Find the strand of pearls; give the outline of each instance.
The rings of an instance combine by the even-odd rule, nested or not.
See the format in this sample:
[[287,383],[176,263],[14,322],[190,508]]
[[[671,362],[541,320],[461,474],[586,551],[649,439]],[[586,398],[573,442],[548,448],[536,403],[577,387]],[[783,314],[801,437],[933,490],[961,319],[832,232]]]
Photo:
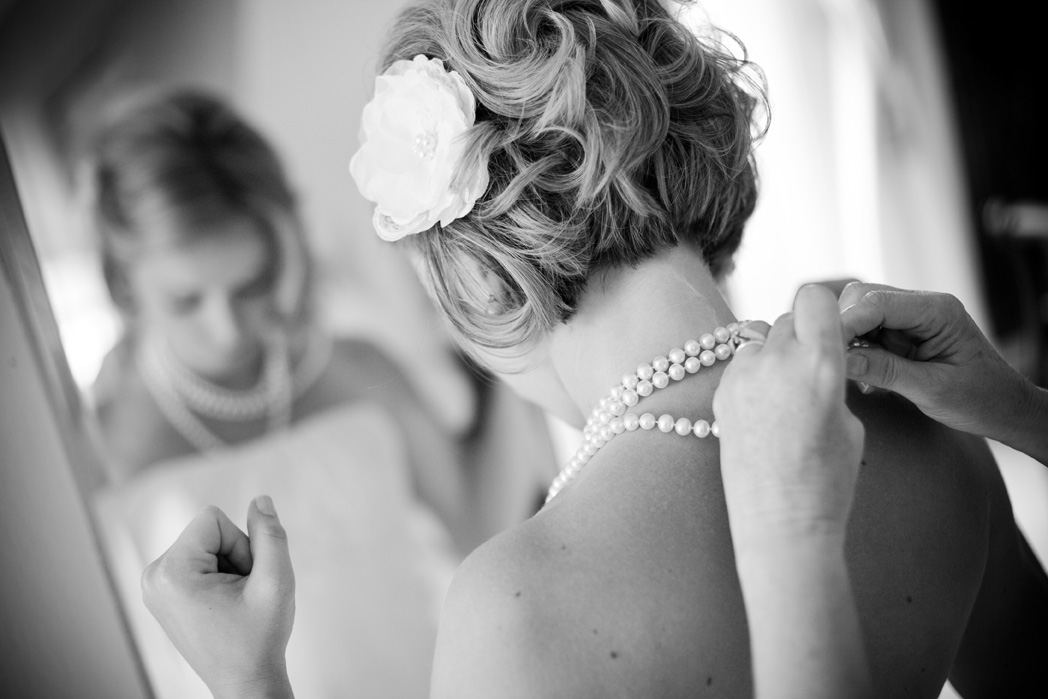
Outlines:
[[270,411],[272,397],[284,391],[283,384],[289,381],[286,353],[275,351],[271,347],[266,353],[263,369],[255,385],[247,389],[231,389],[217,384],[199,375],[181,363],[166,344],[158,339],[148,341],[144,351],[151,355],[150,362],[163,373],[166,381],[177,394],[181,402],[195,413],[214,419],[231,422],[246,422],[259,419],[267,415]]
[[641,363],[634,372],[627,372],[592,411],[583,430],[583,442],[573,457],[552,482],[546,497],[547,503],[572,481],[597,452],[615,436],[627,431],[659,429],[663,433],[675,432],[682,436],[693,435],[698,438],[719,437],[719,429],[716,423],[701,419],[693,421],[685,417],[675,418],[665,413],[657,418],[651,413],[638,414],[629,410],[654,392],[714,364],[718,361],[727,361],[734,353],[734,348],[740,340],[738,322],[715,330],[655,358],[649,363]]
[[[163,352],[156,351],[159,345],[155,342],[145,342],[136,359],[144,384],[167,421],[199,452],[214,451],[228,446],[194,412],[200,406],[200,402],[187,400],[178,374],[172,372],[172,358],[165,359]],[[267,347],[266,367],[278,367],[274,372],[283,375],[272,380],[259,380],[266,390],[263,403],[264,411],[255,418],[267,417],[266,432],[274,432],[290,424],[293,400],[295,393],[289,365],[286,343],[277,341]],[[322,347],[315,351],[311,361],[305,363],[310,354],[308,350],[302,363],[306,365],[308,386],[316,381],[330,353],[330,347]],[[216,396],[206,402],[209,409],[199,410],[199,414],[216,419],[231,421],[246,421],[241,412],[235,417],[228,417],[217,407],[222,401]],[[252,394],[259,389],[257,385],[247,391]],[[198,387],[210,383],[201,378]],[[179,364],[181,372],[193,373]]]

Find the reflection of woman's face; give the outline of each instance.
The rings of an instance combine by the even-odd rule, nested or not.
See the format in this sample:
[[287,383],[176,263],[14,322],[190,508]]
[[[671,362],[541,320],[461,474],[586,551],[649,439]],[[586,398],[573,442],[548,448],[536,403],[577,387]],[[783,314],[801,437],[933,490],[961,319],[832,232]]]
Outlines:
[[143,332],[158,335],[181,362],[199,375],[215,380],[237,383],[250,380],[254,376],[266,340],[276,327],[274,292],[275,265],[270,248],[251,219],[236,217],[199,231],[192,243],[146,250],[131,267],[130,275]]

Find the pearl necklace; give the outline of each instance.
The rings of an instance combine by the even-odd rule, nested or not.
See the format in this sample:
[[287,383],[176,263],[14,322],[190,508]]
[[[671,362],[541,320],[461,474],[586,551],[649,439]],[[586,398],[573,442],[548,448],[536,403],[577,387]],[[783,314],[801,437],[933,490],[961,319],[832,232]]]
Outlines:
[[681,436],[693,435],[698,438],[719,437],[719,428],[715,420],[711,423],[703,419],[692,421],[684,417],[676,419],[666,413],[657,418],[651,413],[638,414],[627,411],[653,392],[715,363],[729,359],[740,340],[738,322],[715,330],[655,358],[649,363],[641,363],[634,372],[627,372],[592,411],[583,430],[583,442],[573,457],[552,482],[546,497],[546,504],[572,481],[597,452],[615,436],[627,431],[659,429],[663,433],[675,432]]
[[204,424],[198,415],[229,422],[243,422],[267,417],[266,432],[274,432],[290,424],[293,401],[314,385],[329,362],[332,348],[330,339],[317,333],[310,336],[305,352],[292,373],[285,342],[271,342],[267,348],[263,373],[255,387],[239,391],[219,386],[199,376],[183,365],[157,340],[144,342],[136,358],[143,381],[168,422],[200,453],[224,448],[227,444]]
[[255,385],[247,389],[230,389],[206,379],[184,365],[173,353],[167,343],[154,337],[143,350],[150,355],[150,361],[161,370],[166,380],[178,395],[180,400],[195,413],[213,419],[231,422],[248,422],[262,418],[269,413],[273,397],[285,390],[289,377],[286,352],[272,344],[266,352],[262,370]]

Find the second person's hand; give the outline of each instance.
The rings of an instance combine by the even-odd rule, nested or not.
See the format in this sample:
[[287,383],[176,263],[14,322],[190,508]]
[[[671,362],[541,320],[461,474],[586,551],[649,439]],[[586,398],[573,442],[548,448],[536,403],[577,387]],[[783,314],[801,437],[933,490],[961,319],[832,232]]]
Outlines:
[[907,290],[859,282],[848,285],[840,296],[841,320],[847,342],[856,338],[870,340],[872,346],[849,348],[846,364],[847,377],[903,395],[928,416],[952,428],[1001,441],[1045,462],[1048,457],[1048,397],[1005,362],[957,299],[949,294]]

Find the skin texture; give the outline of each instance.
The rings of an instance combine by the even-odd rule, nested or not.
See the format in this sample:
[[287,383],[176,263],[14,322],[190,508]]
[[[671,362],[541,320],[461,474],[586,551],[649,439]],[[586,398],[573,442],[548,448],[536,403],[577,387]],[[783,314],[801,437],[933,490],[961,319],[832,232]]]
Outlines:
[[[167,631],[170,639],[218,699],[263,698],[289,695],[284,656],[293,625],[295,579],[291,567],[286,534],[270,498],[261,495],[248,508],[248,534],[240,530],[219,509],[206,507],[187,527],[165,556],[149,566],[143,573],[142,582],[145,603]],[[189,593],[204,603],[191,611],[152,602]],[[180,581],[191,574],[197,583],[190,590],[183,587]],[[289,598],[292,604],[278,603]]]
[[[445,606],[435,665],[435,697],[530,696],[751,696],[749,637],[733,552],[715,442],[638,431],[614,438],[585,468],[578,479],[534,518],[481,547],[462,566]],[[1047,647],[1048,589],[1042,571],[1025,556],[1001,479],[984,443],[936,424],[906,401],[891,394],[864,396],[851,392],[847,405],[863,423],[867,440],[843,547],[875,688],[883,696],[935,697],[950,671],[978,697],[1011,684],[1025,688]],[[601,394],[624,369],[682,342],[679,327],[704,331],[733,320],[729,310],[708,293],[713,284],[703,267],[678,248],[594,289],[579,313],[551,343],[563,367],[582,355],[599,365],[602,359],[585,347],[605,347],[619,370],[596,366],[593,372],[559,374],[580,405]],[[707,416],[721,366],[646,398],[645,412]],[[624,326],[632,329],[616,346],[603,341]],[[1010,673],[1000,673],[993,663],[1010,656]],[[976,637],[991,637],[999,645],[991,649]],[[633,344],[650,341],[651,347],[638,352]],[[1004,633],[1009,616],[1016,624]]]
[[[432,697],[753,697],[749,630],[733,550],[716,441],[639,431],[618,436],[599,452],[574,482],[536,516],[487,542],[468,557],[457,575],[444,608],[434,667]],[[966,697],[1027,696],[1043,683],[1043,659],[1048,651],[1048,582],[1015,527],[1004,486],[984,443],[933,422],[901,397],[885,393],[863,396],[852,390],[846,403],[865,428],[864,450],[844,542],[844,555],[875,692],[882,697],[936,697],[948,674]],[[734,320],[697,252],[677,247],[626,271],[610,272],[591,287],[575,318],[551,335],[545,354],[566,395],[550,396],[551,404],[575,403],[579,415],[626,369],[682,343],[681,329],[697,334]],[[714,391],[725,368],[720,363],[645,399],[644,411],[697,417],[711,414]],[[207,575],[191,572],[169,579],[169,588],[145,592],[158,618],[193,618],[202,608],[235,604],[235,598],[206,600],[191,592]],[[200,552],[200,545],[169,553],[175,563]],[[238,653],[236,633],[228,651],[216,650],[219,664]],[[294,604],[291,596],[272,599],[276,611]],[[282,691],[281,677],[266,687]]]
[[873,343],[870,347],[849,349],[846,367],[850,378],[903,395],[933,419],[956,429],[1000,441],[1048,465],[1048,393],[1011,368],[986,338],[958,300],[949,294],[904,290],[886,286],[854,282],[844,289],[839,300],[846,339],[863,338]]
[[845,406],[844,345],[835,294],[821,287],[807,286],[798,291],[793,312],[783,316],[767,331],[748,323],[745,332],[763,334],[767,341],[740,345],[714,396],[714,408],[720,430],[722,474],[739,578],[747,611],[756,695],[762,699],[872,697],[873,692],[854,599],[844,557],[844,540],[862,453],[864,429]]

